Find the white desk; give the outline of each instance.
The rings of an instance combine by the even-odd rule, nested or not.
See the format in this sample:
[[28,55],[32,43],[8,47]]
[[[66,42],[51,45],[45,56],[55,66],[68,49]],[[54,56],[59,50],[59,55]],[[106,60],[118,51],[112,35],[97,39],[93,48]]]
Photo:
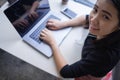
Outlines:
[[[27,44],[23,42],[21,38],[15,30],[12,25],[8,20],[4,14],[3,15],[3,10],[5,7],[4,5],[0,10],[0,48],[10,53],[31,64],[55,76],[60,77],[59,73],[57,72],[56,67],[54,62],[53,57],[49,58],[49,59],[47,58]],[[65,57],[69,64],[71,64],[80,59],[81,54],[81,48],[83,43],[83,39],[80,38],[84,35],[84,34],[86,30],[82,29],[84,28],[73,28],[71,32],[69,34],[65,39],[61,45],[60,48],[63,55]],[[67,5],[63,5],[61,4],[61,0],[49,0],[52,11],[60,17],[63,16],[64,18],[62,19],[68,19],[65,17],[60,12],[60,10],[64,8],[64,7],[68,7],[72,9],[74,11],[80,15],[89,13],[91,9],[83,5],[81,5],[78,3],[76,3],[71,0],[69,1]],[[82,43],[78,44],[77,44],[76,40],[78,40]]]

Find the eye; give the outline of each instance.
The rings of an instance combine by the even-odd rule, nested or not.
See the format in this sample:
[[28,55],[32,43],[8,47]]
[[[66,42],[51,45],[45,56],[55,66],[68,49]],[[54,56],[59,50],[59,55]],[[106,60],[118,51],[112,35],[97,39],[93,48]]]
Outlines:
[[92,11],[94,12],[92,13],[97,13],[98,11],[96,7],[94,7]]
[[105,15],[103,15],[103,17],[105,20],[109,20],[109,17]]

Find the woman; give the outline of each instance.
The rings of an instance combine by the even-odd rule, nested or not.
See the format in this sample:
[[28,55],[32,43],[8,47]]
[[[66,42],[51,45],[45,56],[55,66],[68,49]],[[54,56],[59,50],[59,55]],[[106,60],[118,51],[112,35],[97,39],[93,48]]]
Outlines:
[[55,30],[71,26],[75,27],[76,26],[85,25],[89,24],[89,33],[84,43],[83,49],[82,52],[82,59],[76,62],[71,65],[69,65],[61,54],[61,53],[51,33],[48,29],[45,29],[41,32],[40,37],[40,38],[51,46],[53,52],[53,56],[58,70],[60,73],[62,77],[69,78],[78,78],[79,76],[79,80],[101,80],[107,73],[113,69],[113,68],[118,62],[120,58],[120,17],[120,0],[97,0],[97,1],[94,7],[89,16],[81,16],[74,19],[68,21],[62,22],[55,20],[52,19],[48,21],[47,25],[49,29]]

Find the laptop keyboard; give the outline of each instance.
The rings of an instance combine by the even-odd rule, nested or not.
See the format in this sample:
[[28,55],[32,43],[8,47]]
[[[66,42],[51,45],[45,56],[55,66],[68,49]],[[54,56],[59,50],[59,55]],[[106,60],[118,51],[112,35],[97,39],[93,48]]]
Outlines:
[[51,19],[56,19],[61,20],[53,15],[51,15],[38,27],[30,36],[31,38],[40,44],[41,43],[41,39],[39,38],[40,34],[40,32],[46,27],[46,23],[49,19],[53,18]]

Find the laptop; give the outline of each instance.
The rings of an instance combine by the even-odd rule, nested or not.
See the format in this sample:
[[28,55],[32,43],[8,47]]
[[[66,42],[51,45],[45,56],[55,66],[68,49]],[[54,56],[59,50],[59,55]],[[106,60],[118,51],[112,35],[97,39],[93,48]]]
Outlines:
[[[13,26],[19,34],[21,36],[22,40],[35,49],[44,55],[49,58],[50,57],[52,56],[52,51],[49,45],[45,43],[39,38],[41,30],[43,30],[46,26],[46,22],[50,19],[52,18],[60,20],[60,18],[59,18],[54,15],[53,14],[50,8],[48,0],[40,0],[40,3],[38,9],[36,10],[39,15],[39,17],[34,21],[33,22],[29,21],[28,16],[27,14],[26,16],[26,12],[27,12],[25,8],[22,3],[18,0],[16,1],[6,9],[4,11],[5,14],[9,20],[12,24],[20,18],[17,17],[18,15],[27,20],[28,20],[29,24],[28,26],[27,26],[23,29],[20,28],[15,26],[14,24]],[[70,28],[61,29],[61,30],[52,31],[54,37],[56,41],[58,46],[60,46],[60,45],[65,38],[71,30],[71,26]]]

